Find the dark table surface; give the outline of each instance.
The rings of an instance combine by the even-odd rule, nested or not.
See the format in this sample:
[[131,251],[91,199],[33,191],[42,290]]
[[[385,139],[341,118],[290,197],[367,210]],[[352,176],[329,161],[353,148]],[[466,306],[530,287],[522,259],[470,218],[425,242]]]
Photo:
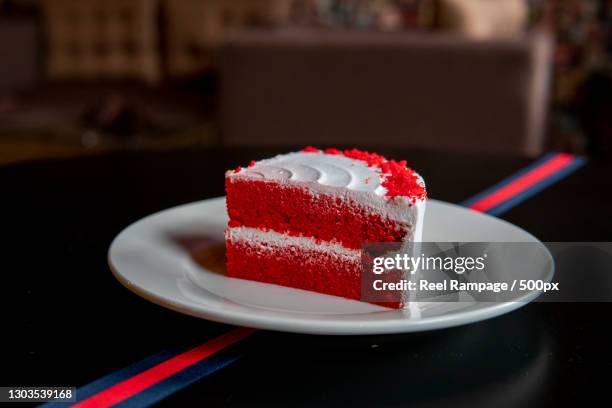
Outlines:
[[[117,282],[108,269],[106,255],[111,239],[129,224],[150,213],[182,203],[224,195],[223,171],[281,151],[221,148],[170,152],[133,152],[64,160],[26,163],[0,168],[2,199],[3,277],[2,293],[4,325],[0,385],[82,385],[164,349],[183,348],[200,343],[229,328],[225,325],[201,320],[164,309],[134,295]],[[166,399],[160,405],[177,406],[423,406],[558,406],[563,403],[580,403],[597,397],[608,399],[612,367],[612,305],[604,303],[534,303],[509,314],[476,324],[419,334],[343,337],[302,335],[260,331],[241,344],[246,357]],[[609,241],[612,236],[612,164],[592,159],[582,169],[506,213],[501,217],[527,230],[544,241]],[[459,203],[532,162],[528,159],[391,150],[382,152],[393,158],[404,158],[427,179],[430,197]]]

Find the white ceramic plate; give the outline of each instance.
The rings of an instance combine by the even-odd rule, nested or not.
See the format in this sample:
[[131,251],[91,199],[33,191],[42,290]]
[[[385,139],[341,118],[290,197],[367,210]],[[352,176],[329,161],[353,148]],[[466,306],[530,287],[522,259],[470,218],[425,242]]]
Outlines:
[[[224,232],[227,222],[225,199],[221,197],[172,208],[149,216],[129,226],[116,237],[109,250],[109,263],[114,274],[121,283],[137,294],[155,303],[183,313],[215,321],[258,328],[299,333],[347,335],[414,332],[444,328],[475,322],[497,316],[518,308],[538,296],[537,292],[527,293],[520,301],[502,303],[465,301],[457,302],[433,302],[419,305],[420,317],[408,311],[392,310],[366,303],[279,286],[224,277]],[[496,218],[454,205],[434,200],[428,200],[423,241],[490,242],[540,242],[532,235],[513,225]],[[531,279],[551,280],[553,273],[552,263],[547,262],[545,267],[537,267],[530,271]]]

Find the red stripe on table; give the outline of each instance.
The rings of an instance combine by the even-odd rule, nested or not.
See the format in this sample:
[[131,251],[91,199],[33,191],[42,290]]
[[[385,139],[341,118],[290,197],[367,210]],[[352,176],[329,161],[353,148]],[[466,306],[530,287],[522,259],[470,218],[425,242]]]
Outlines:
[[529,188],[570,164],[574,161],[574,155],[561,153],[550,160],[544,163],[540,166],[525,174],[484,198],[470,205],[469,208],[479,211],[487,211]]
[[72,406],[81,408],[88,407],[108,407],[118,403],[193,365],[252,334],[257,330],[248,328],[237,328],[185,352],[178,355],[136,375],[100,392]]

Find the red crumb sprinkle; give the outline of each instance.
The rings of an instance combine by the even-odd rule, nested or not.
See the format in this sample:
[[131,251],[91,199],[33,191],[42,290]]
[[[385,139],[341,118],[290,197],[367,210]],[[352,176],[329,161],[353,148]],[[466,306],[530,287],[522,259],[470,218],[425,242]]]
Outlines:
[[384,156],[375,153],[371,153],[366,151],[362,151],[354,148],[349,150],[344,150],[343,155],[346,157],[366,162],[370,167],[380,167],[386,160]]
[[[425,188],[421,184],[417,175],[413,170],[407,167],[407,162],[404,160],[399,161],[389,160],[380,154],[359,150],[355,148],[342,151],[334,148],[328,148],[323,151],[325,154],[340,155],[365,162],[368,166],[380,168],[381,172],[382,186],[387,189],[386,197],[404,196],[409,198],[413,203],[417,200],[426,199],[427,195]],[[321,150],[311,146],[307,146],[301,151],[314,153],[322,151]],[[364,181],[366,184],[370,182],[369,178]]]
[[251,160],[249,164],[249,167],[254,167],[256,163],[254,160]]
[[418,199],[421,200],[426,198],[426,189],[419,183],[419,179],[414,171],[406,167],[405,161],[398,162],[390,160],[386,162],[381,166],[381,170],[384,176],[385,176],[381,184],[387,189],[386,195],[389,197],[404,196],[409,197],[413,203]]
[[239,166],[235,168],[234,171],[236,173],[240,173],[242,170],[243,169]]
[[338,149],[334,148],[328,148],[324,150],[324,153],[326,154],[335,155],[339,155],[343,153]]

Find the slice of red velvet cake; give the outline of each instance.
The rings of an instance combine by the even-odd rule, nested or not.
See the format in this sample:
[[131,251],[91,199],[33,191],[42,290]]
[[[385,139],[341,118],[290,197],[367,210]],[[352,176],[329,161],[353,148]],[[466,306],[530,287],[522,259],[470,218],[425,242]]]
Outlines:
[[[226,233],[227,259],[227,272],[230,277],[248,279],[360,300],[361,280],[361,245],[367,242],[397,242],[420,241],[426,198],[424,180],[407,166],[405,161],[394,161],[377,154],[357,150],[317,149],[309,147],[299,151],[252,163],[247,167],[226,172],[227,209],[230,221]],[[402,308],[403,302],[393,305]]]

